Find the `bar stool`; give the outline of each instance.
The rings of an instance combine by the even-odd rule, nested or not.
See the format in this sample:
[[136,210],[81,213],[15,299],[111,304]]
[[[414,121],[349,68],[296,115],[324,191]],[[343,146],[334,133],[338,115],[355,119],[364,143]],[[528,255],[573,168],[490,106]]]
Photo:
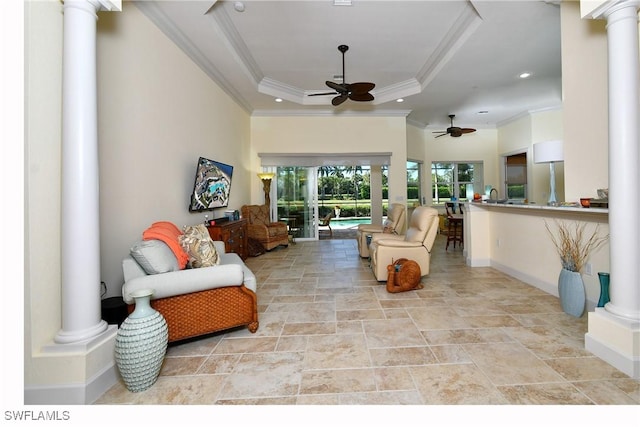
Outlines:
[[462,206],[460,206],[460,213],[456,215],[455,208],[455,204],[452,202],[446,202],[445,206],[448,222],[448,226],[446,246],[445,250],[448,251],[449,244],[453,242],[454,250],[456,246],[456,242],[460,242],[460,247],[463,247],[464,243],[463,221],[463,217]]

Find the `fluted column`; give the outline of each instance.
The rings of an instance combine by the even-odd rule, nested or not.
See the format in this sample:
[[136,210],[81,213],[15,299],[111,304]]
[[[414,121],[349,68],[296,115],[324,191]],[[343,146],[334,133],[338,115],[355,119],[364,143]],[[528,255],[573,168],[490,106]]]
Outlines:
[[640,52],[638,38],[638,10],[640,2],[636,0],[605,1],[590,17],[607,19],[608,61],[609,127],[609,206],[611,302],[589,314],[588,332],[585,337],[585,345],[587,349],[631,376],[640,379],[640,349],[637,344],[640,339],[640,249],[640,223],[637,216],[640,211],[640,199],[635,196],[640,178],[640,136],[639,132],[640,116]]
[[63,59],[62,176],[62,220],[61,229],[62,281],[62,328],[55,337],[55,343],[62,344],[82,342],[98,335],[107,329],[107,323],[101,319],[100,302],[99,180],[97,130],[96,39],[97,11],[104,6],[104,1],[78,0],[65,0],[64,5]]

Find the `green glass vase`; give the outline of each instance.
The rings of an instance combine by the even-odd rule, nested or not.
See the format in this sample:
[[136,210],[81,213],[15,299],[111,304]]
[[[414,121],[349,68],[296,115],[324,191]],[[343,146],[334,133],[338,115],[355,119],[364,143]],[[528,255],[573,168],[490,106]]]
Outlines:
[[605,272],[598,272],[598,274],[600,285],[600,297],[596,307],[604,307],[606,303],[610,301],[609,291],[610,281],[610,274]]

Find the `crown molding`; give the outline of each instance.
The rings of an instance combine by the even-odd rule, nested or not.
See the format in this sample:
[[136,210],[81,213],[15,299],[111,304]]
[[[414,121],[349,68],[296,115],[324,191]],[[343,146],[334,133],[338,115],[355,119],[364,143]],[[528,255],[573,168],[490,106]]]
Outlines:
[[251,115],[254,117],[296,117],[307,116],[330,117],[360,117],[364,116],[371,117],[406,117],[412,110],[383,110],[369,111],[339,110],[334,108],[332,109],[304,109],[282,110],[254,110]]
[[233,86],[215,66],[191,41],[159,7],[155,2],[141,0],[137,0],[133,2],[139,10],[146,16],[171,40],[181,49],[215,82],[219,85],[222,90],[238,103],[241,108],[250,113],[252,109],[250,104]]

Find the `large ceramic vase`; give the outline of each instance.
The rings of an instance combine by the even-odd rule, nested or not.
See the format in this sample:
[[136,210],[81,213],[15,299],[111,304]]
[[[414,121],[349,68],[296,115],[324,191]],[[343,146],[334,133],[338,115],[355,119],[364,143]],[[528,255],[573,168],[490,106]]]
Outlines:
[[575,317],[581,317],[585,309],[586,295],[583,281],[580,273],[571,271],[563,268],[560,273],[558,281],[558,289],[561,306],[564,312]]
[[117,333],[115,347],[115,357],[118,368],[128,390],[135,392],[144,391],[153,385],[157,379],[164,359],[168,342],[168,328],[164,317],[150,305],[150,300],[153,290],[140,290],[130,294],[135,301],[134,311],[124,320]]
[[598,302],[597,307],[604,307],[606,303],[610,301],[609,291],[610,281],[610,274],[605,272],[600,272],[598,273],[601,292],[600,293],[600,297]]

